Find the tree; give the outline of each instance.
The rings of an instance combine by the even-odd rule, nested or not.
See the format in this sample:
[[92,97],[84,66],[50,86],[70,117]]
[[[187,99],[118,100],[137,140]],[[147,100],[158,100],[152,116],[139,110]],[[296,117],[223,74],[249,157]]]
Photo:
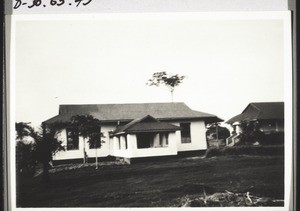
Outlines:
[[17,122],[18,123],[15,123],[16,139],[17,140],[23,141],[25,137],[29,137],[31,135],[31,131],[34,129],[29,125],[30,123],[21,122]]
[[171,98],[173,103],[173,94],[175,87],[179,86],[182,83],[185,76],[181,76],[177,74],[173,75],[168,74],[164,71],[161,72],[158,72],[154,73],[151,79],[149,79],[147,85],[152,86],[154,85],[155,86],[165,85],[169,89],[171,93]]
[[32,131],[35,131],[34,130],[29,124],[31,123],[19,122],[15,123],[16,139],[17,140],[16,147],[16,164],[17,176],[21,175],[28,176],[33,176],[36,166],[36,160],[34,156],[35,146],[34,142],[32,143],[33,142],[28,143],[24,142],[25,138],[32,137]]
[[[41,129],[37,130],[30,126],[29,123],[20,122],[15,124],[16,135],[16,139],[20,140],[16,146],[16,153],[17,167],[18,171],[25,172],[29,173],[29,175],[33,176],[36,166],[38,162],[43,164],[43,171],[42,182],[49,182],[49,162],[52,161],[52,156],[56,154],[59,151],[64,150],[64,147],[62,145],[62,141],[57,140],[57,135],[61,129],[63,129],[66,125],[65,123],[61,123],[49,124],[48,125],[42,124]],[[23,141],[25,137],[31,137],[34,141],[30,143],[24,143]]]
[[49,168],[50,164],[49,164],[52,160],[52,158],[56,153],[65,149],[62,145],[62,141],[58,140],[57,135],[66,125],[66,123],[59,123],[47,124],[47,126],[44,122],[41,126],[41,133],[40,131],[33,133],[36,144],[36,158],[39,162],[43,164],[43,170],[42,181],[46,183],[50,180],[49,173]]
[[[72,127],[77,131],[78,135],[82,137],[83,139],[83,163],[86,163],[86,159],[87,155],[86,156],[85,143],[87,138],[89,143],[89,144],[95,146],[96,160],[96,170],[98,167],[98,163],[97,150],[98,146],[101,147],[101,142],[100,138],[104,136],[103,135],[100,131],[99,124],[100,126],[100,120],[99,120],[91,115],[76,115],[71,117],[71,127]],[[99,144],[96,143],[99,141]]]
[[215,139],[225,139],[229,137],[230,135],[230,131],[225,127],[219,126],[219,123],[213,123],[215,124],[211,124],[208,128],[206,132],[206,136],[210,136]]
[[219,140],[223,141],[230,136],[230,131],[225,127],[220,126],[220,123],[215,123],[208,125],[206,133],[207,141],[208,139],[213,140],[217,140],[217,147],[219,147]]
[[255,121],[242,121],[240,125],[242,132],[240,136],[241,140],[241,144],[249,144],[260,143],[264,140],[264,136],[263,132],[259,130],[259,122]]
[[33,143],[25,143],[21,141],[18,141],[16,145],[16,172],[17,176],[23,175],[24,176],[33,176],[35,172],[36,166],[36,160],[34,156],[34,152],[35,148]]

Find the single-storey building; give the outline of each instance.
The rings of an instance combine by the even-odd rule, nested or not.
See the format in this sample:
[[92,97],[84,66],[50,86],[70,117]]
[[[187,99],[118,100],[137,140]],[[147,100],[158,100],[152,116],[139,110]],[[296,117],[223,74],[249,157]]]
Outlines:
[[58,135],[58,139],[62,141],[62,143],[66,150],[58,152],[53,158],[54,162],[82,159],[84,157],[83,150],[84,148],[88,158],[95,158],[96,156],[100,158],[112,157],[123,158],[128,161],[137,158],[141,158],[163,156],[172,156],[186,152],[196,152],[207,149],[206,134],[206,124],[223,121],[223,120],[214,115],[190,109],[185,103],[138,103],[136,104],[104,104],[82,105],[60,105],[58,115],[45,121],[44,125],[62,122],[69,122],[72,116],[77,115],[91,115],[100,120],[99,129],[103,135],[102,139],[103,143],[101,147],[97,149],[97,145],[90,145],[87,140],[77,135],[72,128],[68,127],[64,128]]
[[284,130],[284,102],[256,102],[254,103],[250,103],[242,112],[242,113],[229,119],[226,123],[231,124],[234,130],[234,134],[227,139],[227,145],[232,146],[238,141],[239,135],[243,133],[243,129],[240,124],[243,122],[249,123],[250,122],[255,122],[258,127],[257,129],[262,132],[266,135],[279,134],[283,134]]

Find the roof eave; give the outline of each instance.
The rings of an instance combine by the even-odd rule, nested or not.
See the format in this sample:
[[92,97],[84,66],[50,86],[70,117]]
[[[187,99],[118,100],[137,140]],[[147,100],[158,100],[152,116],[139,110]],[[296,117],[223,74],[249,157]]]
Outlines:
[[158,118],[156,119],[164,121],[169,120],[199,120],[212,119],[214,118],[221,122],[224,121],[224,120],[216,116],[209,116],[205,117],[176,117],[172,118],[174,117],[160,118]]
[[181,130],[179,129],[157,129],[153,130],[138,130],[124,131],[112,134],[110,135],[113,136],[128,134],[144,133],[149,132],[176,132],[177,130]]

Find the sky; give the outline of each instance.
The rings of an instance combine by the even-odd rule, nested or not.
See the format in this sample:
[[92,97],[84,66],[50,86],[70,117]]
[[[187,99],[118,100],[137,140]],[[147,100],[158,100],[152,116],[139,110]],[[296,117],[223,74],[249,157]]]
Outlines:
[[157,17],[153,19],[145,19],[137,17],[132,19],[113,18],[82,20],[31,20],[17,21],[15,31],[15,115],[16,121],[30,122],[34,125],[38,125],[42,122],[58,114],[59,104],[93,104],[118,103],[171,102],[171,96],[168,88],[145,85],[153,73],[162,71],[186,76],[182,84],[175,88],[174,95],[174,102],[184,102],[192,109],[213,114],[226,120],[240,113],[251,102],[284,101],[284,36],[283,21],[279,19],[275,20],[255,19],[248,20],[202,19],[195,18],[161,19]]

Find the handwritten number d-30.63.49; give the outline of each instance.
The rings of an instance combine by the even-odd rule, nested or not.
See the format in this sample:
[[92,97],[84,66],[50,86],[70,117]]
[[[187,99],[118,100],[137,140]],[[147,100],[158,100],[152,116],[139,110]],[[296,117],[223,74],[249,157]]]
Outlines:
[[[76,5],[76,7],[80,6],[81,5],[85,6],[92,2],[92,0],[15,0],[14,9],[17,9],[23,6],[24,6],[30,9],[30,8],[44,6],[42,7],[51,6],[58,6],[67,5],[69,6]],[[69,4],[66,4],[67,3]]]

